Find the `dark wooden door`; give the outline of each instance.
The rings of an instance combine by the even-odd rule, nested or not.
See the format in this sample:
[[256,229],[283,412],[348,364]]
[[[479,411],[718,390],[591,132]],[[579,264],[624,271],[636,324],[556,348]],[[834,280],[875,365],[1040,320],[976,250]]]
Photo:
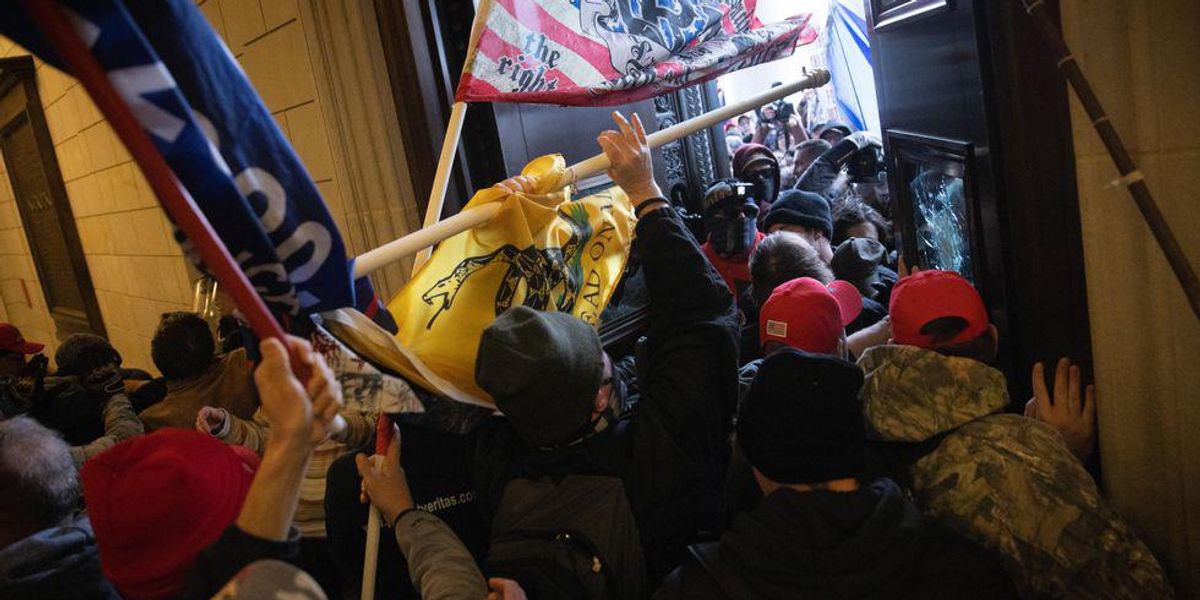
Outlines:
[[61,338],[78,331],[104,336],[105,331],[74,221],[37,93],[34,66],[28,57],[0,60],[0,143],[16,202],[48,308]]
[[866,0],[871,16],[871,45],[889,173],[892,204],[902,250],[909,264],[958,270],[971,278],[985,298],[993,321],[1001,331],[1001,353],[998,366],[1008,374],[1014,406],[1030,396],[1030,364],[1068,355],[1088,367],[1091,356],[1078,203],[1066,88],[1026,16],[1014,0]]

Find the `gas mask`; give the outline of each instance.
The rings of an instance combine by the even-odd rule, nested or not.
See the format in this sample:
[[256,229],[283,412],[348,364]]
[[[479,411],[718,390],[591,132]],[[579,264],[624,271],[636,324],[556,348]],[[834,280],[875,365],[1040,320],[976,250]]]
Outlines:
[[715,253],[723,258],[747,257],[752,248],[757,235],[757,220],[759,209],[752,194],[753,185],[738,181],[722,180],[710,187],[705,198],[704,224],[708,234],[708,242]]
[[772,167],[771,168],[761,169],[745,173],[744,178],[746,182],[752,185],[756,199],[760,201],[765,205],[764,209],[769,207],[777,198],[780,191],[777,184],[778,178],[777,168]]

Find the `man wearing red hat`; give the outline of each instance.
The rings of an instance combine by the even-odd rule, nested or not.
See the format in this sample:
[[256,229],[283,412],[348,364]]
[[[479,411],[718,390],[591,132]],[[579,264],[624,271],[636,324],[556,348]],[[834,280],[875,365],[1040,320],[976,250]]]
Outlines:
[[[763,362],[781,351],[790,348],[816,355],[834,357],[845,360],[847,356],[845,326],[856,319],[863,307],[861,296],[852,284],[842,281],[833,281],[827,285],[813,278],[801,277],[778,285],[760,309],[758,325],[763,358],[750,361],[739,369],[739,411],[758,375]],[[727,516],[751,509],[762,497],[762,493],[755,482],[745,457],[735,446],[726,482],[725,501]]]
[[27,363],[27,357],[41,353],[44,348],[44,344],[30,342],[25,339],[19,329],[10,323],[0,323],[0,376],[15,377],[21,374]]
[[812,278],[800,278],[782,284],[774,290],[760,311],[760,335],[764,353],[769,354],[781,347],[790,347],[812,353],[846,357],[846,345],[845,326],[854,321],[862,309],[862,298],[853,285],[844,281],[834,281],[827,286]]
[[[1105,503],[1096,485],[1055,428],[1038,420],[1003,413],[1009,401],[1004,374],[986,364],[996,357],[998,334],[978,293],[968,281],[952,271],[924,271],[900,280],[891,293],[890,308],[894,344],[870,348],[858,362],[866,375],[862,396],[867,432],[880,455],[896,466],[895,477],[909,482],[919,504],[938,521],[998,555],[1024,597],[1171,597],[1171,589],[1159,564],[1129,525]],[[1093,402],[1090,385],[1081,403],[1079,369],[1061,361],[1052,404],[1040,369],[1034,368],[1038,404],[1072,412],[1077,420]]]
[[85,503],[95,531],[102,571],[126,600],[209,597],[244,566],[258,559],[293,559],[298,551],[298,534],[291,527],[305,470],[315,445],[323,439],[342,402],[340,386],[319,354],[304,340],[291,339],[292,350],[313,372],[306,388],[291,373],[287,349],[276,340],[268,339],[260,345],[262,360],[254,374],[264,414],[273,428],[261,461],[252,450],[226,444],[198,431],[168,428],[120,444],[86,462],[81,475]]
[[[802,277],[781,284],[775,288],[759,310],[758,321],[759,342],[763,357],[788,347],[811,353],[833,356],[844,359],[848,357],[845,327],[857,318],[863,307],[862,298],[853,285],[843,281],[833,281],[827,285],[814,278]],[[755,377],[762,359],[758,358],[742,366],[739,372],[739,399],[744,397]]]

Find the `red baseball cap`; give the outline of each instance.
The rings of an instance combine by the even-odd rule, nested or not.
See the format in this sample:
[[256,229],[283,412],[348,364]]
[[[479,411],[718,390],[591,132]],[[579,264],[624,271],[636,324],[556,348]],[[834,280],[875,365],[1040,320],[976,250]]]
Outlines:
[[855,320],[862,311],[862,297],[854,285],[844,281],[834,281],[828,287],[813,278],[804,277],[789,281],[776,287],[761,309],[759,320],[761,345],[774,341],[811,353],[834,354],[846,326]]
[[40,353],[44,348],[44,344],[27,342],[18,328],[9,323],[0,323],[0,351],[14,352],[29,355]]
[[213,437],[193,430],[168,428],[118,444],[85,463],[81,475],[85,502],[99,548],[102,571],[126,600],[155,600],[175,597],[199,553],[217,540],[236,519],[259,463],[258,455],[243,447],[226,444]]
[[934,320],[947,317],[960,317],[968,323],[967,327],[950,341],[941,342],[941,346],[953,345],[971,341],[984,333],[990,323],[985,305],[979,293],[970,282],[957,273],[949,271],[931,270],[917,273],[900,280],[893,288],[889,308],[894,343],[929,348],[935,346],[932,336],[921,333],[921,329]]

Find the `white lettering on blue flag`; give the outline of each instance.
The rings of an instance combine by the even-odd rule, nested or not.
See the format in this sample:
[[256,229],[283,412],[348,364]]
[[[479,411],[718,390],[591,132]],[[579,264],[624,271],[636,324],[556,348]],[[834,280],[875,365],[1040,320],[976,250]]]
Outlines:
[[[200,208],[263,299],[277,312],[295,315],[354,305],[355,293],[345,247],[314,183],[236,62],[191,0],[166,0],[125,4],[112,0],[65,0],[72,22],[166,160],[184,190]],[[0,3],[0,31],[61,69],[63,65],[17,3]],[[175,234],[193,260],[192,245]]]
[[174,143],[187,123],[182,119],[159,107],[145,98],[145,94],[173,90],[177,87],[162,63],[157,63],[109,71],[108,77],[133,111],[139,122],[149,133],[169,143]]

